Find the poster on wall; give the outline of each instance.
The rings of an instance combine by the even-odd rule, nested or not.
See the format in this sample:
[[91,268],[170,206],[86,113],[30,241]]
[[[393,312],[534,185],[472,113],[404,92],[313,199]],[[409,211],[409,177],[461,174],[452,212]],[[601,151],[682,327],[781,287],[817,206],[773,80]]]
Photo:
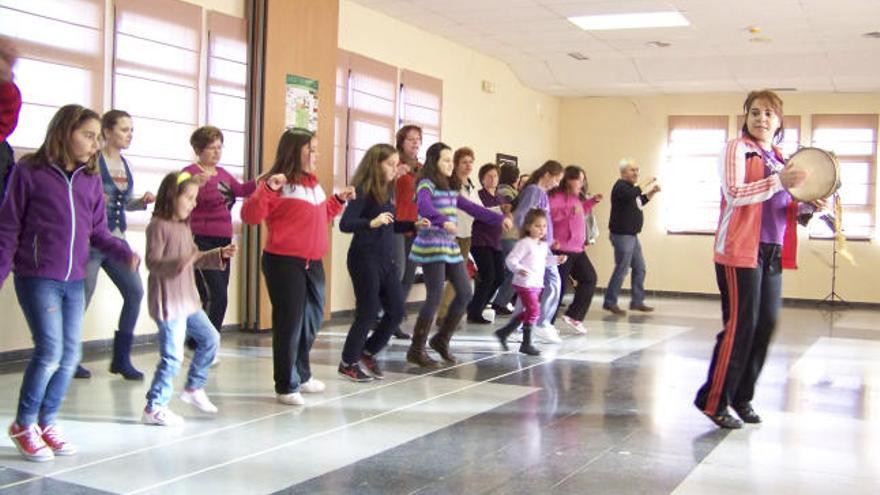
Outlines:
[[285,123],[286,128],[298,127],[307,129],[317,132],[318,104],[318,81],[296,75],[286,74]]
[[511,155],[500,153],[496,153],[496,163],[499,167],[508,164],[515,166],[518,166],[518,157]]

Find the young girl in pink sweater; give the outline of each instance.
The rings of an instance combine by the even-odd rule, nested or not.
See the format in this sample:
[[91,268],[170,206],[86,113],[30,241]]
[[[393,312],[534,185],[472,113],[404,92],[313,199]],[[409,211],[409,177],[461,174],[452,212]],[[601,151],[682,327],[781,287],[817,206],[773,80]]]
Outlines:
[[192,338],[197,345],[189,370],[186,385],[179,399],[206,413],[216,413],[217,409],[204,392],[208,369],[214,358],[220,341],[219,333],[202,309],[195,283],[195,268],[223,269],[228,259],[234,256],[237,247],[232,244],[207,251],[198,251],[188,222],[199,191],[199,185],[188,172],[167,174],[160,186],[152,219],[146,230],[146,264],[149,271],[147,296],[149,313],[159,326],[159,339],[160,359],[150,388],[146,396],[147,404],[142,417],[143,423],[164,426],[179,426],[184,420],[168,408],[173,388],[173,379],[179,371],[183,360],[185,338]]

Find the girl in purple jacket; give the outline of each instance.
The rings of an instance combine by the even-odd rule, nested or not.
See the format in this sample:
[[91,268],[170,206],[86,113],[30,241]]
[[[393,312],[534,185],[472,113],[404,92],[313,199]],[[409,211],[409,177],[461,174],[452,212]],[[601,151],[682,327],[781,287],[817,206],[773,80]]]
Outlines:
[[112,236],[107,228],[102,182],[95,159],[101,124],[99,114],[78,105],[68,105],[60,108],[49,124],[44,144],[34,153],[23,157],[11,176],[6,199],[0,207],[0,286],[4,282],[13,266],[15,292],[33,337],[34,351],[24,374],[15,421],[9,426],[9,434],[20,453],[30,461],[49,461],[57,455],[73,455],[77,448],[65,439],[56,423],[56,417],[81,353],[81,332],[84,309],[84,280],[90,245],[135,271],[140,261],[124,241]]

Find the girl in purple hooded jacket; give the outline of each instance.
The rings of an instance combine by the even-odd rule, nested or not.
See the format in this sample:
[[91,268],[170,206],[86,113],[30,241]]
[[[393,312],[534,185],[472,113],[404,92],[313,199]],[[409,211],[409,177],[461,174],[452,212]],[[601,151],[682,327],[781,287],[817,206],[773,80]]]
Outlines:
[[20,453],[30,461],[49,461],[56,455],[73,455],[77,448],[65,439],[56,423],[56,417],[81,354],[81,332],[84,309],[84,280],[90,245],[106,254],[110,258],[127,264],[135,271],[140,261],[124,241],[112,236],[107,227],[102,183],[95,160],[101,124],[99,114],[78,105],[68,105],[60,108],[49,124],[44,143],[35,153],[24,157],[11,175],[6,198],[0,207],[0,287],[14,266],[14,284],[17,297],[31,332],[34,344],[33,354],[24,374],[15,421],[9,426],[9,434]]

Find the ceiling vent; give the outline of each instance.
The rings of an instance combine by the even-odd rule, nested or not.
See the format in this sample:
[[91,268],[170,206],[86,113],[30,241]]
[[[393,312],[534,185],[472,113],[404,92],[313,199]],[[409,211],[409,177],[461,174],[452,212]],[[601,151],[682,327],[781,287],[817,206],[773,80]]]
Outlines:
[[867,38],[880,39],[880,31],[871,31],[873,32],[868,32],[863,34],[862,36]]
[[584,61],[589,60],[589,57],[585,55],[580,52],[569,52],[567,55],[572,58],[579,61]]

